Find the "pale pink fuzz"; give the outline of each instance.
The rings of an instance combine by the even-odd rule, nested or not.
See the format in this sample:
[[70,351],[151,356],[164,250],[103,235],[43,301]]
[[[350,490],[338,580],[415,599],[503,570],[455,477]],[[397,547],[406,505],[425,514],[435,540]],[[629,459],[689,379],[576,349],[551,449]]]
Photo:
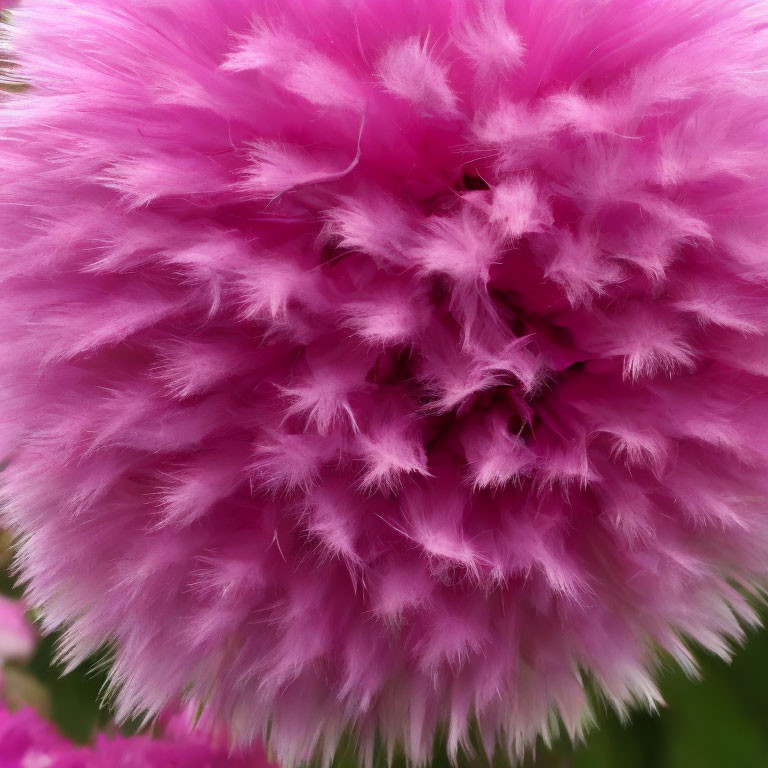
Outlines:
[[441,723],[455,753],[475,717],[487,747],[520,753],[559,721],[576,736],[590,716],[582,675],[589,674],[616,709],[657,702],[657,650],[694,670],[689,640],[726,657],[755,617],[743,595],[768,575],[768,5],[756,0],[28,0],[7,14],[2,55],[16,62],[2,77],[26,84],[0,96],[0,442],[5,520],[20,537],[19,565],[48,629],[64,629],[63,654],[73,665],[108,640],[116,650],[113,677],[120,716],[160,711],[181,694],[231,724],[240,742],[264,735],[287,768],[320,750],[327,760],[346,728],[355,730],[364,757],[370,760],[375,736],[422,762]]

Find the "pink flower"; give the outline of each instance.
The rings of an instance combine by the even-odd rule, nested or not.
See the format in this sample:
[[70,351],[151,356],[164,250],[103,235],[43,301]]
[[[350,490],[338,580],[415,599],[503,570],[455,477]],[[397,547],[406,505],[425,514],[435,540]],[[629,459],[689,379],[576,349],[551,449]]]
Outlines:
[[65,628],[64,653],[74,665],[107,640],[115,645],[114,683],[120,715],[160,711],[182,692],[230,724],[239,742],[265,734],[287,768],[321,748],[329,755],[348,726],[369,755],[376,734],[423,762],[441,722],[455,752],[474,715],[487,746],[520,752],[559,719],[576,735],[590,716],[581,675],[589,674],[616,709],[658,702],[656,648],[693,670],[689,639],[723,656],[755,616],[743,595],[768,572],[768,147],[768,5],[750,0],[57,0],[27,0],[3,37],[26,89],[2,95],[0,110],[0,425],[5,520],[21,537],[19,564],[47,629]]
[[57,734],[51,726],[30,709],[12,713],[0,707],[0,764],[5,768],[271,768],[262,749],[253,749],[246,754],[231,754],[222,748],[210,746],[202,740],[192,738],[187,734],[155,739],[139,736],[129,738],[100,736],[93,746],[83,747],[75,746]]
[[26,607],[23,602],[5,597],[0,595],[0,664],[10,660],[27,661],[33,654],[36,648],[38,640],[37,632],[26,616]]

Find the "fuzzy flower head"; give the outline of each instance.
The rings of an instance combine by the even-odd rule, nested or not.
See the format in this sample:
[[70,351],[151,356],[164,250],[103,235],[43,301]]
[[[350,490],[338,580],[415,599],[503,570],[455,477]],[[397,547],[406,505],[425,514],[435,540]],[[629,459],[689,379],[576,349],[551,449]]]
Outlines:
[[347,728],[369,758],[376,737],[423,762],[441,724],[455,753],[474,717],[486,748],[520,752],[559,721],[576,736],[589,718],[586,675],[617,709],[660,701],[654,679],[659,649],[693,671],[689,640],[725,657],[754,615],[743,594],[765,582],[768,555],[768,5],[752,0],[25,0],[2,32],[18,86],[0,102],[0,437],[5,520],[20,537],[19,566],[48,629],[64,628],[63,655],[74,665],[107,641],[115,650],[113,683],[120,716],[158,711],[181,694],[231,724],[241,742],[264,734],[287,767],[321,749],[327,759]]

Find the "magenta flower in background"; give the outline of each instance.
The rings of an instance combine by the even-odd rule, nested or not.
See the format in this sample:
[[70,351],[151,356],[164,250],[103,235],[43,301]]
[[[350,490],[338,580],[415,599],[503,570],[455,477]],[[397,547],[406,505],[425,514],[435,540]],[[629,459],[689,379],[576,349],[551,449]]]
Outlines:
[[38,642],[38,633],[26,615],[26,607],[23,602],[5,597],[0,594],[0,665],[8,661],[28,661],[34,653]]
[[0,694],[7,700],[15,700],[20,697],[39,702],[45,699],[40,699],[34,683],[30,685],[24,674],[11,674],[10,682],[5,667],[7,663],[27,663],[33,656],[37,648],[39,637],[37,630],[26,615],[26,606],[23,602],[0,595]]
[[354,729],[363,755],[370,757],[375,735],[424,762],[440,723],[455,753],[474,715],[486,748],[520,752],[560,721],[576,735],[591,716],[583,684],[588,674],[617,710],[661,700],[654,680],[659,650],[693,671],[689,639],[725,657],[756,617],[743,595],[766,582],[768,552],[768,5],[748,0],[115,0],[25,0],[3,34],[18,88],[0,103],[0,441],[5,520],[19,536],[19,566],[48,630],[64,628],[63,654],[74,665],[106,641],[114,643],[118,714],[157,713],[182,694],[233,729],[238,743],[264,735],[287,768],[321,748],[329,759],[344,729]]
[[187,733],[169,737],[153,739],[141,736],[127,738],[100,736],[93,746],[75,746],[63,738],[33,710],[27,709],[12,713],[3,707],[0,711],[0,764],[5,768],[271,768],[262,750],[252,750],[242,755],[228,753],[226,749],[211,746]]

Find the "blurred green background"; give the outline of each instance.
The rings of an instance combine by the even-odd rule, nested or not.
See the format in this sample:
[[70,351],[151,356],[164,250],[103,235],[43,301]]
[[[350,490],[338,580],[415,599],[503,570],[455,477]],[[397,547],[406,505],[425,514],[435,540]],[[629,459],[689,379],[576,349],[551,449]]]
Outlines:
[[[634,712],[630,724],[622,725],[612,713],[604,710],[598,714],[598,726],[590,731],[585,744],[573,747],[563,738],[551,751],[540,745],[536,760],[528,758],[523,768],[643,768],[768,768],[768,631],[751,632],[747,646],[740,650],[730,665],[714,657],[700,654],[703,682],[688,680],[681,671],[669,667],[662,676],[661,688],[668,705],[655,714]],[[62,732],[78,742],[86,742],[99,730],[114,730],[109,711],[98,706],[105,679],[105,660],[95,659],[66,676],[61,676],[54,663],[55,638],[49,637],[41,642],[33,659],[27,664],[6,666],[6,687],[13,688],[15,703],[30,702],[52,719]],[[505,768],[506,762],[497,756],[492,765],[479,756],[460,755],[459,768]],[[19,597],[7,570],[7,557],[0,556],[0,592]],[[334,768],[357,768],[352,744],[340,749]],[[450,765],[442,745],[436,744],[432,768],[446,768]],[[395,761],[397,768],[404,768],[404,761],[400,758]],[[382,757],[375,768],[384,768]]]

